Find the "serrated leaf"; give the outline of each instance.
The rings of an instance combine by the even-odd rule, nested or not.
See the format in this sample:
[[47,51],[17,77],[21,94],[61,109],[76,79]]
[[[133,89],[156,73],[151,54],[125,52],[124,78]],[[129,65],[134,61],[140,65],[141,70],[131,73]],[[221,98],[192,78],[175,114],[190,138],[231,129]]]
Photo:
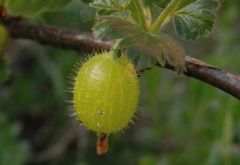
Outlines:
[[[120,0],[116,1],[110,0],[95,0],[89,5],[92,7],[96,8],[97,10],[97,14],[96,14],[98,18],[102,16],[104,17],[105,16],[121,17],[123,18],[131,16],[131,11],[127,9],[127,6],[130,4],[131,0]],[[101,24],[105,21],[100,21],[100,25]]]
[[40,14],[47,11],[57,10],[63,7],[68,4],[71,0],[5,0],[5,5],[10,13],[14,15],[21,15],[27,17],[32,17]]
[[[175,70],[180,73],[184,71],[185,69],[185,63],[184,59],[185,53],[181,46],[174,40],[169,36],[164,34],[159,34],[153,35],[149,33],[141,33],[143,34],[138,34],[134,36],[132,36],[128,38],[127,39],[131,41],[132,45],[127,45],[132,47],[133,49],[141,51],[141,55],[145,57],[139,57],[140,60],[145,59],[145,62],[148,62],[143,65],[139,65],[139,63],[142,64],[142,62],[138,61],[137,62],[137,67],[141,69],[148,68],[149,68],[152,63],[152,67],[153,66],[157,63],[156,62],[152,60],[152,56],[161,66],[165,66],[166,62],[167,63],[173,66],[174,66]],[[123,44],[120,46],[124,47],[128,46]],[[144,58],[148,57],[150,58]]]
[[128,55],[134,63],[136,67],[137,70],[141,72],[141,71],[149,68],[153,68],[158,63],[157,59],[152,56],[148,56],[150,55],[145,53],[147,52],[142,51],[144,50],[137,48],[139,47],[133,46],[134,47],[129,47],[128,52],[127,50]]
[[100,38],[106,40],[117,39],[129,36],[129,35],[133,35],[139,31],[141,31],[141,27],[140,29],[138,26],[131,22],[123,19],[123,18],[111,16],[100,16],[96,18],[100,21],[93,27],[94,35],[98,38]]
[[[107,40],[118,39],[122,38],[122,42],[120,42],[119,47],[124,49],[129,47],[130,51],[134,49],[141,51],[141,55],[146,56],[144,57],[139,56],[137,59],[142,59],[144,58],[147,63],[151,60],[151,64],[156,64],[152,57],[156,59],[160,65],[164,66],[166,62],[167,62],[176,68],[180,72],[184,70],[184,56],[185,54],[182,48],[172,39],[168,36],[163,34],[152,34],[143,30],[143,29],[133,22],[129,20],[117,17],[108,16],[102,17],[97,18],[102,21],[94,27],[94,34],[103,39]],[[145,65],[137,65],[139,69],[150,67]],[[135,61],[136,64],[139,64],[139,61]]]
[[104,10],[99,10],[97,13],[98,16],[107,16],[105,15],[110,16],[123,17],[127,17],[131,16],[131,14],[130,10],[126,10],[118,12],[119,11],[107,10],[102,9]]
[[212,29],[216,19],[215,12],[219,5],[219,2],[216,0],[181,0],[176,11],[174,14],[173,21],[174,26],[176,31],[179,36],[185,39],[197,40],[199,38],[208,36]]
[[126,8],[126,7],[130,4],[131,0],[116,0],[118,1],[114,0],[96,0],[94,1],[90,4],[90,5],[95,8],[97,9],[104,10],[102,9],[108,10],[112,10],[119,11]]

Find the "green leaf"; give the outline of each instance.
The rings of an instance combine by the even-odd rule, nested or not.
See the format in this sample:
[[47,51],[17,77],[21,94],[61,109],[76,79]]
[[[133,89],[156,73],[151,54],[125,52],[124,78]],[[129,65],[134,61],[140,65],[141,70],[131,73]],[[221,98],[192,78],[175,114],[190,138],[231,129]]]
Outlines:
[[110,40],[122,38],[126,37],[130,35],[135,35],[133,34],[140,32],[138,31],[142,31],[140,27],[139,27],[135,24],[127,20],[127,18],[123,17],[124,18],[113,16],[98,16],[97,18],[99,22],[93,27],[94,35],[98,38],[100,38],[106,40]]
[[124,9],[130,4],[131,0],[116,0],[118,1],[112,0],[96,0],[94,1],[92,2],[94,3],[89,4],[93,7],[100,10],[104,9],[107,10],[120,11]]
[[[121,0],[117,1],[109,0],[95,0],[89,5],[92,7],[93,7],[97,9],[97,17],[106,16],[110,16],[123,18],[131,16],[131,11],[127,9],[127,6],[130,4],[131,0]],[[99,26],[104,26],[105,22],[102,18],[97,24],[95,27],[95,28]]]
[[[177,71],[182,72],[184,69],[184,57],[185,53],[183,49],[171,38],[168,35],[151,33],[141,24],[138,18],[142,18],[141,12],[136,12],[141,9],[137,9],[135,3],[132,3],[128,0],[119,1],[103,0],[96,0],[90,5],[98,9],[97,14],[97,22],[93,29],[94,35],[98,38],[105,40],[113,40],[120,39],[121,41],[116,48],[127,49],[129,54],[129,55],[134,61],[137,66],[138,70],[152,67],[158,63],[163,66],[167,63],[171,64]],[[147,13],[145,8],[141,10],[145,11],[145,17]]]
[[[107,16],[102,16],[97,18],[100,22],[93,28],[95,36],[107,40],[118,39],[122,39],[118,47],[124,49],[129,49],[129,51],[133,52],[132,50],[139,51],[139,56],[132,55],[132,59],[138,60],[134,62],[137,64],[138,69],[143,69],[147,67],[151,67],[156,64],[156,59],[160,65],[164,66],[167,62],[173,66],[175,66],[176,71],[182,72],[184,69],[184,58],[185,52],[172,38],[167,35],[163,34],[152,34],[144,30],[136,24],[130,20],[126,18],[124,19],[119,17]],[[151,59],[154,58],[155,60]],[[142,62],[145,61],[145,63]]]
[[70,2],[72,0],[5,0],[5,5],[10,13],[14,15],[20,15],[24,16],[29,17],[35,16],[47,11],[51,11],[60,9],[62,8]]
[[216,17],[215,12],[216,10],[219,6],[219,2],[216,0],[181,0],[176,11],[174,14],[173,21],[174,26],[176,31],[179,36],[185,39],[197,40],[199,38],[208,36],[212,29],[215,22]]

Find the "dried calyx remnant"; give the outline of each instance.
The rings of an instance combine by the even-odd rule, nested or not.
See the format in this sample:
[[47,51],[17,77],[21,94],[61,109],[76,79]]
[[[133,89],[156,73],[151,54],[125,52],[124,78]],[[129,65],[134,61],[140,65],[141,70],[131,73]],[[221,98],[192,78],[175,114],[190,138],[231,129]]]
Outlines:
[[98,155],[102,155],[106,153],[107,153],[109,147],[108,144],[108,135],[104,133],[97,133],[97,140],[96,151]]
[[107,52],[97,53],[88,59],[77,72],[74,84],[73,101],[76,117],[76,118],[82,122],[85,127],[94,132],[98,133],[97,152],[100,155],[104,153],[108,150],[107,139],[108,135],[121,130],[126,127],[131,120],[135,113],[139,96],[139,82],[136,71],[134,66],[127,56],[118,54],[113,51]]

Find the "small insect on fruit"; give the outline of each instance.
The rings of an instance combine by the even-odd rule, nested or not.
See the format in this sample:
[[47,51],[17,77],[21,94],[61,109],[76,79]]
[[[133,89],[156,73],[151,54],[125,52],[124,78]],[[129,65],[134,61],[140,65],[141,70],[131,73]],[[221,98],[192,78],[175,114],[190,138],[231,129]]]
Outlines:
[[102,154],[106,152],[108,147],[106,144],[108,135],[122,129],[128,125],[135,113],[139,96],[139,83],[135,68],[126,55],[117,56],[113,50],[109,52],[104,52],[96,54],[83,64],[83,65],[79,70],[75,79],[73,95],[73,103],[77,119],[81,121],[85,127],[97,133],[98,133],[97,153]]

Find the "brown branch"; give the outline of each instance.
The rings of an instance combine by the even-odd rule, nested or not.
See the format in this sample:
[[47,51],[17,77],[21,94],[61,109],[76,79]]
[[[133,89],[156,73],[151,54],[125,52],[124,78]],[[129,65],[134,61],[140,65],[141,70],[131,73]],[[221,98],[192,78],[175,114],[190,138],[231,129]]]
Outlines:
[[[2,9],[0,9],[0,23],[4,26],[9,30],[10,34],[13,38],[29,39],[40,43],[78,51],[83,51],[90,52],[94,50],[100,50],[107,49],[107,50],[111,49],[111,44],[97,40],[92,37],[87,36],[79,35],[75,32],[68,30],[59,29],[54,27],[48,26],[32,25],[27,23],[19,18],[7,16],[3,14]],[[240,77],[224,71],[199,60],[190,57],[186,57],[185,61],[186,65],[186,72],[183,73],[187,76],[193,77],[218,88],[233,96],[238,99],[240,99]],[[164,68],[174,70],[173,66],[167,64]]]
[[67,49],[70,49],[75,50],[79,52],[83,51],[86,52],[90,52],[94,50],[102,50],[111,49],[111,47],[110,43],[103,42],[99,40],[94,39],[91,35],[79,35],[75,32],[73,31],[55,28],[50,26],[34,25],[28,24],[23,20],[19,17],[8,16],[3,8],[0,5],[0,24],[4,25],[9,31],[11,36],[14,38],[30,39],[31,40],[39,42],[43,44],[50,45]]
[[[196,59],[186,56],[185,61],[186,70],[184,73],[186,76],[195,78],[216,87],[229,94],[240,100],[240,76],[238,75],[234,75],[221,69],[215,67],[197,59]],[[169,69],[174,70],[173,66],[167,65],[164,67]]]

